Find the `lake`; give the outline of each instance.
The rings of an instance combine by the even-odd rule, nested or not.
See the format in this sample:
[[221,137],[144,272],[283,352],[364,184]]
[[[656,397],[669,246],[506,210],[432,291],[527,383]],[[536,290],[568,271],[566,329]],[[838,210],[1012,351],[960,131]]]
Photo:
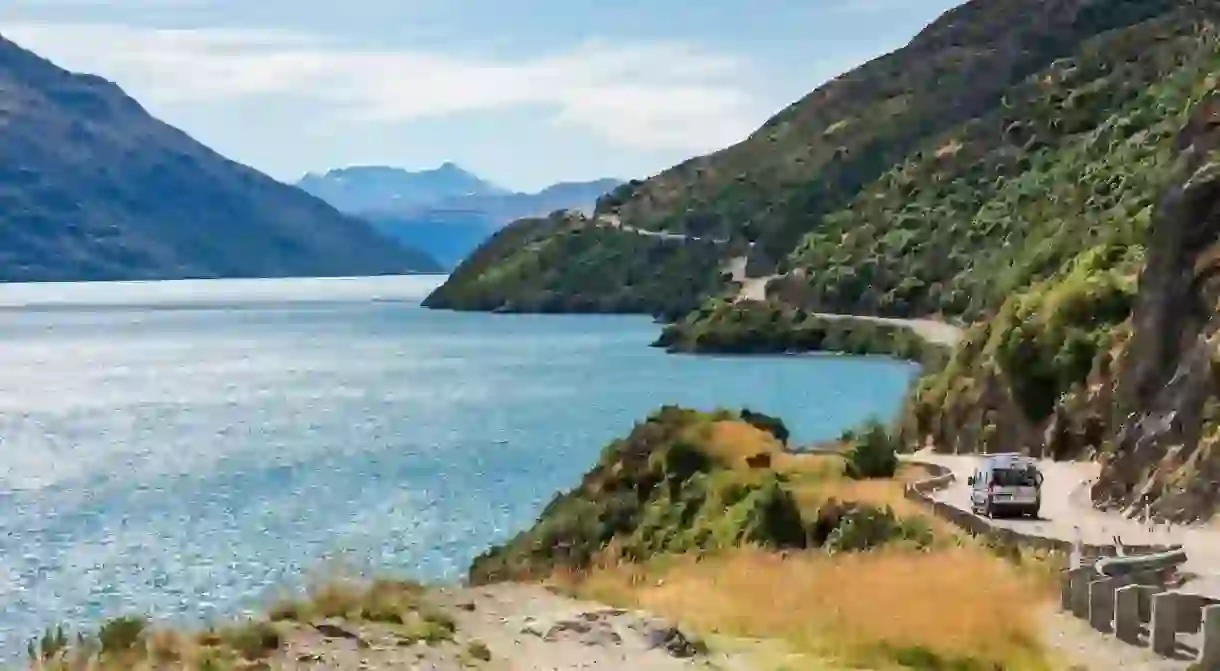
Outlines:
[[888,359],[829,356],[754,358],[673,356],[648,347],[660,329],[647,318],[616,316],[519,316],[433,312],[417,304],[440,277],[311,280],[256,280],[0,286],[0,657],[13,658],[42,627],[59,622],[79,625],[130,612],[192,622],[255,609],[282,590],[338,565],[405,573],[428,580],[459,579],[474,554],[529,524],[557,491],[575,484],[605,444],[662,404],[753,409],[782,416],[801,442],[827,438],[870,416],[894,413],[916,368]]

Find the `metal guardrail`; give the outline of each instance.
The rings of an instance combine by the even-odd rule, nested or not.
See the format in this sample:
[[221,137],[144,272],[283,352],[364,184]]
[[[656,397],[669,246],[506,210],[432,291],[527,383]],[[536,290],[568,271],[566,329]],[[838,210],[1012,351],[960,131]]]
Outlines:
[[[932,464],[913,462],[928,469],[933,477],[908,485],[904,496],[930,508],[934,514],[973,535],[1029,547],[1068,553],[1080,559],[1079,564],[1064,571],[1061,582],[1060,607],[1087,622],[1098,632],[1113,635],[1127,644],[1147,647],[1160,656],[1195,662],[1197,671],[1220,671],[1220,600],[1180,590],[1185,578],[1178,571],[1187,562],[1187,552],[1180,546],[1135,546],[1123,544],[1118,537],[1112,545],[1089,545],[1042,537],[992,525],[988,520],[934,499],[932,493],[946,488],[956,480],[950,469]],[[1196,646],[1182,640],[1182,634],[1190,637]]]

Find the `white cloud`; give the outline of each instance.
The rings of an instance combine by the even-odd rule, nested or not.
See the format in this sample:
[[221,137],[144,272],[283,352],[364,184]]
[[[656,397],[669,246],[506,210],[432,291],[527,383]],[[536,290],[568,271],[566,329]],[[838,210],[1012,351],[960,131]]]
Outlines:
[[680,44],[588,41],[560,52],[509,61],[408,49],[370,50],[299,33],[271,30],[167,30],[112,24],[17,23],[0,26],[1,33],[71,69],[96,73],[115,80],[157,108],[267,96],[286,96],[316,102],[319,114],[345,122],[399,123],[460,113],[528,106],[548,109],[553,123],[583,127],[622,147],[705,151],[738,141],[756,126],[760,111],[741,83],[748,80],[745,64],[733,58]]

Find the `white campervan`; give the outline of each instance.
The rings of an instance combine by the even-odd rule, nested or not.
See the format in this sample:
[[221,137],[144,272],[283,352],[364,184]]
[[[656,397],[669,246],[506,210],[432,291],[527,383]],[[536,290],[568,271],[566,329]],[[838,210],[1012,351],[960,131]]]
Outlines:
[[1043,474],[1039,471],[1035,460],[1018,454],[988,455],[969,480],[972,511],[992,518],[1005,514],[1016,514],[1037,517],[1040,509]]

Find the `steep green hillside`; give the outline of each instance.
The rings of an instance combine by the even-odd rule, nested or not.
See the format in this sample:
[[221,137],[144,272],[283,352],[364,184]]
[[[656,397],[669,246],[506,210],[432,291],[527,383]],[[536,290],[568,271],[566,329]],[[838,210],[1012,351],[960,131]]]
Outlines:
[[439,270],[435,260],[378,235],[367,223],[344,216],[320,200],[220,156],[152,116],[114,84],[97,77],[70,73],[0,37],[0,281],[151,279],[192,277],[365,275]]
[[[991,307],[1009,289],[1051,272],[1086,245],[1085,239],[1056,250],[1044,247],[1041,240],[1058,225],[1028,206],[1024,217],[1010,221],[1004,213],[1062,176],[1048,167],[1055,154],[1077,144],[1078,137],[1106,125],[1117,111],[1129,109],[1131,118],[1114,123],[1107,138],[1117,140],[1157,121],[1158,108],[1131,107],[1147,87],[1199,55],[1198,23],[1206,11],[1166,0],[975,0],[946,14],[901,50],[867,64],[823,86],[776,116],[744,142],[712,155],[693,159],[650,179],[624,185],[599,201],[598,214],[619,216],[625,226],[724,238],[748,238],[758,241],[752,273],[765,274],[776,261],[780,270],[807,270],[785,282],[784,295],[790,301],[820,309],[897,314],[944,312],[975,315]],[[1003,278],[985,282],[970,271],[978,255],[990,255],[988,263],[1017,263]],[[1109,194],[1064,194],[1107,213],[1124,185],[1114,183]],[[612,259],[578,259],[603,277],[620,278],[628,266]],[[451,281],[459,286],[470,279],[459,272]],[[1072,222],[1082,232],[1096,227]],[[1139,211],[1134,200],[1121,207]]]
[[430,308],[523,312],[603,312],[652,313],[672,319],[696,307],[705,295],[720,292],[728,283],[720,268],[731,246],[714,242],[662,238],[597,226],[580,214],[555,214],[548,218],[522,220],[504,228],[459,265],[449,280],[423,303]]
[[690,161],[602,202],[602,209],[614,209],[634,225],[726,234],[742,227],[776,256],[789,252],[804,233],[816,228],[822,215],[839,209],[866,185],[943,132],[1002,106],[1012,88],[1058,59],[1078,54],[1086,41],[1105,32],[1126,27],[1169,11],[1182,3],[1166,0],[975,0],[945,14],[902,49],[867,64],[823,86],[772,118],[746,141],[718,153]]
[[1212,29],[1184,11],[1088,42],[1078,56],[1061,61],[1008,92],[1003,106],[936,139],[869,186],[846,208],[822,219],[787,262],[804,276],[780,292],[790,300],[829,311],[914,315],[944,313],[976,318],[993,311],[1008,295],[1056,272],[1078,252],[1099,244],[1127,245],[1140,240],[1165,177],[1164,162],[1191,92],[1205,82],[1217,63]]
[[[659,343],[676,349],[702,351],[872,350],[900,344],[867,333],[833,334],[809,313],[830,312],[896,316],[942,315],[973,325],[944,365],[931,369],[910,398],[903,428],[907,441],[951,451],[1017,451],[1102,459],[1106,468],[1093,493],[1099,505],[1124,506],[1147,501],[1164,517],[1190,522],[1220,512],[1220,353],[1220,290],[1216,286],[1220,104],[1213,97],[1220,71],[1220,7],[1210,3],[1122,2],[1107,0],[1086,3],[997,0],[971,3],[946,15],[905,49],[859,69],[790,108],[741,145],[618,189],[600,204],[633,228],[662,227],[695,235],[747,235],[779,262],[764,304],[733,305],[714,297],[676,322]],[[583,272],[614,278],[622,267],[585,258]],[[964,67],[935,85],[923,77],[954,58]],[[905,58],[910,71],[887,80],[879,73]],[[483,265],[494,272],[500,257],[491,253]]]

